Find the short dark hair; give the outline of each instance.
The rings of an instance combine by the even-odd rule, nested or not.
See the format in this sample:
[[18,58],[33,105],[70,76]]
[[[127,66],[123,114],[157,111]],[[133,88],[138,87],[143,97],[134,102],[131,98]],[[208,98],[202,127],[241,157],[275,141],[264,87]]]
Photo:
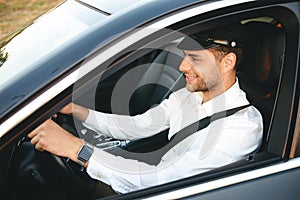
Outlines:
[[217,60],[220,62],[226,55],[232,52],[233,53],[236,55],[236,60],[235,69],[242,62],[243,58],[243,53],[242,48],[233,48],[221,45],[219,45],[217,46],[212,48],[206,49],[212,52]]

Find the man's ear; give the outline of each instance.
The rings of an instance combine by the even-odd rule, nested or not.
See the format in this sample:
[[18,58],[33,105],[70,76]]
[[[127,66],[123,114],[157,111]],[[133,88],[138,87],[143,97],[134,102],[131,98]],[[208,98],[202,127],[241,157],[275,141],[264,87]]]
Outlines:
[[236,54],[235,54],[231,52],[229,53],[222,59],[223,69],[223,73],[227,73],[227,72],[235,69],[236,61]]

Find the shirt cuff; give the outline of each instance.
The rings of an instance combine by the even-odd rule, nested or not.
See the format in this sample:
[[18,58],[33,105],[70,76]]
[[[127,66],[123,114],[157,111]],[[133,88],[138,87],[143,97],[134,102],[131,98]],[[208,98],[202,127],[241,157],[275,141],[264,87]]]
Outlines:
[[110,181],[112,174],[111,169],[110,171],[107,165],[106,167],[105,160],[108,159],[109,159],[110,154],[107,153],[102,150],[98,149],[99,148],[94,148],[94,151],[92,155],[89,160],[88,165],[86,170],[89,175],[93,178],[101,181],[107,184],[107,185],[111,185]]

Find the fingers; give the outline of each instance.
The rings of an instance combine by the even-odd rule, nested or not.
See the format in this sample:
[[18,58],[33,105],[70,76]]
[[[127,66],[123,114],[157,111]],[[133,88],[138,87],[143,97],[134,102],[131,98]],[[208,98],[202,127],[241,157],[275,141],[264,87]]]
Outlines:
[[28,135],[29,138],[33,138],[37,135],[38,135],[40,128],[41,130],[41,125],[35,129],[30,133]]
[[41,151],[45,150],[45,146],[43,138],[47,137],[47,134],[49,134],[49,130],[51,130],[51,126],[52,120],[48,119],[50,120],[45,121],[45,122],[35,129],[30,133],[28,135],[29,138],[31,138],[31,142],[35,147],[37,150]]
[[30,142],[34,145],[36,145],[38,143],[39,139],[39,135],[37,134],[36,136],[32,137],[31,136],[31,141]]
[[44,151],[43,144],[41,141],[42,141],[41,138],[41,133],[38,133],[34,136],[33,136],[30,142],[36,147],[34,148],[40,151]]
[[41,137],[42,133],[40,131],[39,133],[37,129],[35,132],[33,132],[27,136],[31,138],[31,141],[30,142],[36,147],[34,148],[40,151],[43,151],[44,150],[43,146],[41,142]]
[[41,132],[45,130],[47,126],[47,124],[51,121],[53,120],[48,119],[50,120],[47,120],[35,129],[30,133],[28,135],[29,138],[32,138],[39,134],[39,132]]
[[53,121],[49,119],[42,124],[30,133],[28,135],[29,138],[31,138],[31,143],[36,147],[34,148],[40,151],[46,151],[53,154],[60,156],[67,157],[74,161],[76,161],[78,152],[83,143],[81,139],[76,137],[65,130]]
[[39,141],[38,143],[37,143],[34,145],[36,150],[40,151],[44,151],[45,150]]

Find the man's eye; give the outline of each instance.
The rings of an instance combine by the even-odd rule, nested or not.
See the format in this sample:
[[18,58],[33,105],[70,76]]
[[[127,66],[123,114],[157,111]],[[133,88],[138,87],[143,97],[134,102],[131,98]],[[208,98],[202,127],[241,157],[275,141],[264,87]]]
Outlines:
[[199,62],[200,60],[200,59],[195,57],[191,57],[192,61],[194,61]]

